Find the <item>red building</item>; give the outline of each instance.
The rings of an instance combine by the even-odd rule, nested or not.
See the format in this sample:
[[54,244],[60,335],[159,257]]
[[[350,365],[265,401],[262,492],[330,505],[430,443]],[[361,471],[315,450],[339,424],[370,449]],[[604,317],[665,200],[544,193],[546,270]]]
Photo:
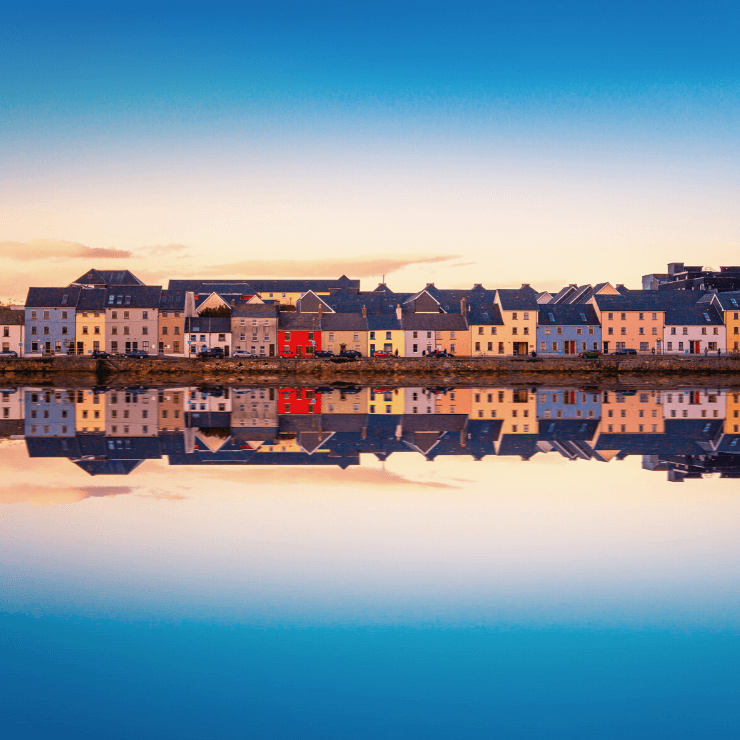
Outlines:
[[321,317],[317,314],[305,314],[283,311],[278,314],[278,356],[288,354],[300,357],[312,356],[316,350],[321,350],[321,332],[320,323]]
[[303,387],[297,388],[282,388],[278,389],[278,414],[321,414],[321,395],[316,393],[313,388]]

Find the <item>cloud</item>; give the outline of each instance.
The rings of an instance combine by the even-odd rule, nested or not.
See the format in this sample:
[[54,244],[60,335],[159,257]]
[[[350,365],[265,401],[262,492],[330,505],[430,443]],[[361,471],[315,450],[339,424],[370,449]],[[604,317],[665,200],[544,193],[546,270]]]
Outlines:
[[129,258],[133,256],[133,252],[113,248],[91,247],[75,242],[50,239],[37,239],[26,242],[18,242],[8,241],[0,242],[0,258],[21,261],[41,260],[62,258],[69,259],[96,259]]
[[428,264],[444,262],[454,259],[458,259],[461,255],[400,256],[349,256],[337,258],[310,260],[253,260],[234,262],[204,268],[200,273],[214,276],[240,278],[278,277],[291,278],[313,278],[338,276],[342,274],[357,278],[390,274],[406,267],[419,264]]
[[92,497],[105,497],[132,494],[135,489],[128,486],[41,486],[20,483],[0,488],[0,504],[28,503],[37,506],[52,506],[76,503]]

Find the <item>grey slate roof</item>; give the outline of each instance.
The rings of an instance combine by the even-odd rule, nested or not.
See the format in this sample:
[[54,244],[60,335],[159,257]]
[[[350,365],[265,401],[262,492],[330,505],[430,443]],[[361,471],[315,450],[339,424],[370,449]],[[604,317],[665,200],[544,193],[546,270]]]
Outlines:
[[526,286],[519,289],[498,289],[496,292],[500,301],[503,310],[538,310],[540,306],[537,302],[537,292],[530,287]]
[[31,287],[28,292],[25,305],[32,308],[36,307],[55,308],[75,308],[82,288],[75,286],[60,288],[41,288]]
[[221,294],[222,293],[245,295],[252,296],[257,292],[251,284],[243,280],[230,281],[226,280],[185,280],[171,279],[168,284],[168,290],[180,290],[192,292],[196,294],[205,293],[209,295],[214,292]]
[[432,331],[467,331],[468,326],[465,318],[459,314],[431,313],[410,313],[402,315],[402,326],[405,331],[413,330]]
[[99,288],[95,289],[85,289],[81,291],[77,305],[77,311],[101,311],[105,309],[107,292],[105,288]]
[[538,312],[538,325],[543,326],[553,326],[557,325],[568,326],[599,325],[600,323],[593,305],[575,305],[545,304]]
[[2,306],[0,309],[0,325],[8,326],[15,325],[24,325],[25,321],[25,312],[20,310],[15,310]]
[[723,310],[728,311],[740,310],[740,291],[734,291],[730,292],[718,293],[714,296]]
[[320,331],[321,327],[318,314],[300,314],[289,311],[284,311],[279,313],[278,318],[278,326],[279,330],[290,331]]
[[599,310],[604,311],[664,311],[672,307],[688,306],[696,303],[699,299],[693,291],[629,291],[620,295],[595,295],[594,299]]
[[369,331],[383,331],[402,330],[402,323],[398,319],[395,312],[391,313],[379,314],[372,314],[368,313],[367,318],[367,327]]
[[104,285],[108,286],[119,285],[143,285],[143,282],[134,275],[129,270],[101,270],[91,269],[81,277],[74,281],[74,283],[86,285]]
[[332,314],[323,314],[320,325],[322,330],[335,331],[360,331],[364,332],[368,330],[368,323],[367,318],[357,313],[336,313]]
[[724,321],[722,316],[718,310],[713,305],[701,304],[689,305],[691,306],[670,307],[666,309],[665,316],[665,325],[672,325],[676,326],[681,325],[724,325]]
[[359,290],[360,280],[351,280],[344,275],[337,280],[329,279],[255,279],[230,281],[226,280],[170,280],[168,287],[172,289],[179,289],[197,292],[219,292],[239,293],[253,295],[257,293],[303,293],[310,290],[326,293],[333,289],[349,288],[353,287]]
[[176,290],[162,289],[160,297],[160,309],[167,311],[182,311],[185,309],[186,291],[182,290]]
[[231,312],[232,318],[237,317],[262,318],[276,318],[278,313],[278,309],[277,305],[273,303],[269,304],[251,304],[241,301],[233,302]]
[[127,285],[109,287],[107,291],[106,308],[159,308],[160,304],[162,290],[161,286]]
[[231,319],[227,317],[185,317],[185,333],[231,333]]

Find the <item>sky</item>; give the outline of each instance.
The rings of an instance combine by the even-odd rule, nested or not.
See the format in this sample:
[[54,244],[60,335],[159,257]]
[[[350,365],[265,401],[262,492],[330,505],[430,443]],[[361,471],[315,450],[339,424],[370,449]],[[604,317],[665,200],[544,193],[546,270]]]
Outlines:
[[571,283],[610,281],[639,289],[641,276],[676,261],[715,267],[737,263],[740,141],[740,21],[736,2],[683,3],[489,2],[277,2],[4,3],[0,65],[0,297],[22,302],[29,285],[64,285],[90,269],[126,268],[153,285],[175,278],[337,277],[344,273],[371,289],[384,277],[396,291],[416,290],[430,281],[442,287],[513,287],[526,282],[543,291]]

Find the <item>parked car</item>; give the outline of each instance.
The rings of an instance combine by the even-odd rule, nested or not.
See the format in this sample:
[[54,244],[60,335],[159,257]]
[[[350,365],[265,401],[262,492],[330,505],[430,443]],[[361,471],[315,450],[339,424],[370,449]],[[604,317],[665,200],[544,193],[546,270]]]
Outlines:
[[429,353],[429,356],[440,358],[449,357],[454,357],[454,355],[446,350],[434,350]]
[[375,351],[373,356],[375,357],[382,358],[387,358],[394,357],[394,356],[393,352],[383,350],[381,351]]
[[620,348],[622,349],[618,349],[612,354],[619,355],[636,355],[637,351],[633,348]]
[[7,349],[9,350],[4,350],[0,351],[0,357],[13,358],[17,358],[18,356],[17,352],[13,350]]
[[344,350],[339,353],[339,357],[354,358],[358,358],[362,357],[361,351],[353,350]]
[[148,357],[148,353],[142,349],[132,349],[132,350],[125,352],[124,356],[129,358],[138,359],[144,359]]
[[328,350],[318,350],[314,353],[314,357],[319,358],[330,358],[335,356],[334,353]]
[[595,350],[587,350],[580,353],[579,356],[581,358],[598,358],[603,354],[599,351]]
[[295,353],[290,351],[285,351],[283,352],[278,354],[279,359],[280,358],[287,359],[292,359],[300,357]]
[[93,350],[91,354],[92,358],[100,359],[109,358],[113,356],[109,353],[102,350]]
[[201,350],[198,356],[203,359],[210,358],[215,358],[222,359],[224,356],[224,350],[219,347],[213,347],[213,348]]
[[231,357],[236,358],[257,359],[258,355],[249,351],[245,350],[234,350]]

